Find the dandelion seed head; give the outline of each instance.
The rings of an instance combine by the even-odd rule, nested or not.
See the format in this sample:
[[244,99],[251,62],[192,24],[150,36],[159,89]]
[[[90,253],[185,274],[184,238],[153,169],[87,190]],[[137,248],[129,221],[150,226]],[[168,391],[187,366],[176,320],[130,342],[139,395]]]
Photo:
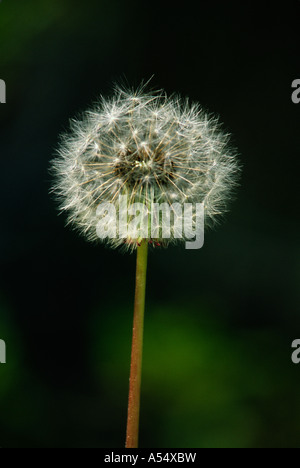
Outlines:
[[[71,121],[71,131],[62,137],[61,144],[57,156],[52,163],[55,176],[55,184],[53,189],[59,200],[61,211],[67,213],[68,221],[91,241],[99,240],[96,231],[96,226],[98,221],[97,208],[101,203],[114,203],[117,214],[119,196],[127,196],[131,203],[142,203],[149,207],[153,203],[204,203],[206,225],[211,225],[226,211],[228,202],[236,183],[239,170],[235,150],[230,143],[230,136],[223,131],[218,119],[206,113],[200,106],[173,96],[169,98],[162,92],[149,93],[143,88],[137,91],[131,91],[118,88],[110,99],[101,98],[95,109],[85,113],[81,119]],[[107,240],[114,247],[122,244],[124,240],[116,238]],[[136,247],[140,239],[129,238],[127,243],[132,248]],[[172,232],[168,243],[178,241]]]

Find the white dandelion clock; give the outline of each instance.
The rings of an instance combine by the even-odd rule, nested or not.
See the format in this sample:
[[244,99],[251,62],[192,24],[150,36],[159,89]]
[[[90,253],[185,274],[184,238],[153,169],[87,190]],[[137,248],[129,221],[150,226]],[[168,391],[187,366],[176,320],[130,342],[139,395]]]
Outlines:
[[[186,238],[184,230],[178,235],[175,230],[183,219],[183,210],[175,209],[186,204],[204,204],[205,225],[211,224],[226,211],[227,203],[234,187],[238,170],[235,152],[229,143],[229,136],[223,132],[217,119],[208,115],[197,105],[192,105],[176,97],[167,98],[163,93],[128,92],[118,88],[111,99],[102,98],[96,109],[85,113],[81,121],[72,121],[70,134],[63,136],[58,158],[53,161],[56,178],[54,190],[59,198],[61,210],[67,213],[68,221],[91,241],[105,239],[113,248],[125,243],[132,250],[140,244],[141,239],[166,245]],[[161,216],[156,216],[153,207],[157,205],[172,207],[173,219],[168,237],[163,237]],[[133,206],[143,205],[143,213],[148,222],[146,227],[134,222]],[[98,234],[102,227],[100,222],[105,217],[106,236]],[[121,210],[121,200],[127,201],[125,218]],[[115,224],[123,219],[123,229]],[[194,215],[191,231],[196,227]],[[107,211],[108,204],[113,206]]]
[[190,239],[197,230],[197,207],[202,206],[203,225],[210,226],[225,212],[236,182],[239,171],[235,149],[231,146],[229,135],[224,132],[217,118],[207,114],[200,106],[174,96],[169,98],[163,92],[149,93],[142,87],[136,92],[123,90],[118,87],[110,99],[102,98],[94,109],[85,113],[81,120],[72,121],[70,133],[62,137],[59,152],[52,165],[55,176],[54,192],[58,197],[61,211],[67,214],[68,222],[89,240],[94,241],[101,239],[114,248],[123,245],[128,249],[137,251],[137,268],[127,427],[126,448],[138,448],[138,439],[142,354],[148,244],[167,246],[172,243]]

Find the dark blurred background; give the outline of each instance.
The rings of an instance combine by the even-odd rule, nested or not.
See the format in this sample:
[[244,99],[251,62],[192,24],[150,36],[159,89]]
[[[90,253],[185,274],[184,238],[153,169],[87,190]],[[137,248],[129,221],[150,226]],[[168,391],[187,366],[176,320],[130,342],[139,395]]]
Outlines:
[[0,104],[1,206],[0,338],[7,343],[7,364],[0,364],[0,447],[124,447],[134,286],[135,256],[88,244],[64,225],[66,219],[57,216],[57,206],[48,194],[52,183],[48,165],[56,148],[59,134],[67,128],[69,119],[87,108],[102,94],[110,93],[114,80],[136,85],[154,75],[151,86],[186,95],[219,115],[234,137],[243,167],[242,183],[225,223],[207,234],[205,246],[201,251],[186,251],[183,247],[152,251],[149,260],[148,290],[145,336],[140,445],[144,447],[277,447],[300,447],[300,367],[291,362],[291,342],[300,337],[298,211],[299,169],[297,165],[300,147],[299,124],[300,107],[291,102],[291,82],[300,76],[300,2],[199,2],[197,11],[191,2],[175,3],[105,0],[30,0],[22,1],[4,0],[0,5],[0,78],[7,82],[7,104]]

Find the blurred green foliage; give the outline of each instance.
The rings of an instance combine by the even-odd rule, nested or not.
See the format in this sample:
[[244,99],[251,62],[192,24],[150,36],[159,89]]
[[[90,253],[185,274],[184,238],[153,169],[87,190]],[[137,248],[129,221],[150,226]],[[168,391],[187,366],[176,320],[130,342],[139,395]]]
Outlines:
[[[187,304],[184,308],[169,304],[162,307],[149,307],[146,318],[141,423],[141,443],[147,447],[216,447],[220,448],[267,447],[288,447],[299,446],[300,431],[299,424],[300,413],[298,369],[291,364],[289,348],[283,356],[284,343],[278,330],[258,331],[234,331],[222,321],[217,324],[212,321],[213,312],[201,304]],[[93,335],[91,359],[92,367],[98,376],[99,382],[113,401],[121,403],[119,410],[125,424],[124,410],[126,403],[130,348],[130,310],[123,310],[117,321],[113,308],[103,318],[95,313],[95,320],[92,324]]]
[[[213,313],[202,304],[187,304],[184,308],[170,304],[159,307],[150,304],[147,311],[144,354],[141,423],[141,445],[145,447],[216,447],[220,448],[257,447],[299,447],[300,430],[299,425],[300,412],[298,368],[291,363],[289,349],[283,356],[284,343],[278,330],[258,331],[234,331],[221,320],[217,325],[210,318]],[[100,315],[96,309],[89,322],[89,378],[83,383],[84,393],[74,389],[56,391],[46,386],[30,366],[20,348],[22,340],[9,324],[8,316],[2,310],[0,327],[9,344],[8,351],[8,364],[0,366],[0,387],[1,439],[10,446],[29,446],[110,447],[123,446],[126,418],[131,330],[131,309],[120,304]]]

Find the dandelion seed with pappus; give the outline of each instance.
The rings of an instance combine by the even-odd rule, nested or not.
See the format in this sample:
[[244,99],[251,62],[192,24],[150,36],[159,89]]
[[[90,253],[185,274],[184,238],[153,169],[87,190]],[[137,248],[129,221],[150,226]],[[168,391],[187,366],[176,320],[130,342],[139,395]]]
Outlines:
[[[61,212],[66,212],[68,222],[90,241],[99,241],[97,226],[99,222],[99,207],[108,207],[104,214],[107,233],[115,233],[102,239],[113,248],[123,246],[132,251],[137,250],[137,264],[136,287],[129,400],[126,447],[137,448],[138,440],[143,330],[148,244],[167,246],[190,238],[185,231],[178,237],[175,222],[171,223],[168,239],[162,235],[162,219],[154,216],[151,207],[157,204],[168,206],[180,206],[202,204],[204,212],[205,226],[211,226],[226,212],[228,202],[235,187],[239,170],[235,150],[230,143],[230,136],[224,132],[217,118],[208,114],[197,104],[193,104],[176,96],[167,97],[163,91],[149,93],[142,87],[136,91],[125,90],[118,87],[110,99],[101,98],[95,108],[85,113],[81,119],[72,121],[70,133],[62,137],[59,152],[52,164],[55,180],[53,190],[59,200]],[[115,231],[114,219],[122,217],[120,199],[128,200],[129,210],[123,218],[123,235]],[[146,229],[141,220],[132,227],[134,213],[129,208],[137,204],[147,216]],[[190,230],[195,232],[196,218],[192,216]],[[183,221],[184,210],[176,214],[178,220]]]

